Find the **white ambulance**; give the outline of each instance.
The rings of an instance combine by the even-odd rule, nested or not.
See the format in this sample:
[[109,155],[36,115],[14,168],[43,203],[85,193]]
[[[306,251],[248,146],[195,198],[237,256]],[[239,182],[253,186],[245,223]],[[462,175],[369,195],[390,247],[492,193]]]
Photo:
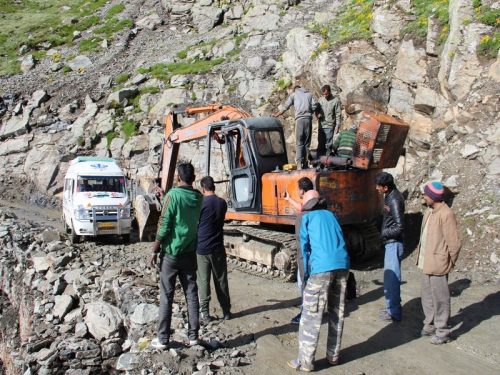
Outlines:
[[63,216],[64,226],[73,243],[78,242],[82,236],[120,235],[126,243],[130,240],[132,218],[131,213],[131,201],[127,190],[126,177],[114,160],[110,158],[92,157],[84,157],[80,156],[71,161],[64,180],[63,203]]

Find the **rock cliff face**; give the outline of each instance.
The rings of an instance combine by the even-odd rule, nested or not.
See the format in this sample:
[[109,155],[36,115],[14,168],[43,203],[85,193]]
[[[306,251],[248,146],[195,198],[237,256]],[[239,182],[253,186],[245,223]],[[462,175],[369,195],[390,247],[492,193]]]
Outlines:
[[[342,9],[353,5],[351,1],[312,0],[287,2],[273,0],[223,1],[201,0],[128,1],[119,17],[133,19],[134,26],[103,41],[96,52],[79,55],[76,45],[46,46],[46,57],[35,62],[27,48],[22,48],[25,73],[1,78],[0,177],[3,197],[12,196],[16,181],[29,181],[40,193],[58,197],[69,159],[81,154],[108,155],[119,159],[133,177],[154,175],[158,167],[158,156],[162,140],[162,115],[173,105],[197,105],[216,101],[238,105],[256,115],[269,114],[277,109],[286,96],[283,83],[297,80],[316,95],[323,84],[332,84],[342,88],[341,98],[345,108],[355,110],[373,108],[398,116],[410,124],[411,130],[406,154],[394,172],[401,188],[408,191],[410,210],[417,210],[419,186],[429,179],[441,179],[455,194],[454,208],[458,214],[465,242],[464,252],[469,261],[463,266],[486,271],[493,277],[499,277],[497,260],[499,207],[500,139],[498,103],[500,67],[498,56],[489,59],[478,53],[482,44],[498,27],[483,23],[468,0],[449,1],[445,24],[433,15],[422,16],[410,0],[369,2],[369,32],[361,38],[347,38],[341,43],[331,43],[325,33],[332,21],[341,22]],[[181,157],[192,159],[197,168],[202,169],[204,145],[202,141],[181,147]],[[421,18],[428,27],[425,38],[404,31]],[[290,146],[293,120],[289,112],[284,122]],[[497,1],[483,1],[482,5],[494,10],[500,8]],[[92,27],[82,32],[82,38],[91,38],[96,31]],[[104,7],[95,14],[103,20],[110,8]]]

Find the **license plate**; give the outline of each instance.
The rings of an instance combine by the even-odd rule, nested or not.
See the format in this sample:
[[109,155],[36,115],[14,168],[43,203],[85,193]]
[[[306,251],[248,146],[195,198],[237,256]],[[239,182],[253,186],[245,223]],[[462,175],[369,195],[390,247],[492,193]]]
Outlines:
[[115,223],[113,222],[102,222],[98,223],[98,228],[101,229],[114,229],[115,227]]

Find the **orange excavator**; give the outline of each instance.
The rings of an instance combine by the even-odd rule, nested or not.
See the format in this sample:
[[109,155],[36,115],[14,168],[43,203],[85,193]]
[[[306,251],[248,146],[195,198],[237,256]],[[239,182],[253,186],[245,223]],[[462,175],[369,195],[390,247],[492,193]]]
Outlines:
[[[381,245],[379,235],[374,224],[382,210],[382,198],[374,188],[375,176],[381,169],[395,167],[402,151],[409,128],[406,124],[391,116],[369,112],[364,112],[359,120],[355,146],[352,159],[332,157],[323,157],[314,168],[296,170],[293,164],[288,164],[285,136],[282,124],[275,117],[252,117],[246,112],[234,106],[214,104],[209,106],[179,109],[175,108],[165,118],[165,138],[159,172],[161,187],[166,192],[173,186],[174,175],[180,144],[205,139],[205,175],[212,175],[218,184],[226,184],[228,211],[226,215],[225,242],[226,251],[233,266],[252,273],[287,279],[293,278],[296,262],[297,247],[293,229],[297,213],[286,198],[287,193],[295,200],[299,200],[297,181],[302,177],[310,178],[319,194],[326,199],[329,209],[335,213],[341,223],[352,262],[365,260],[380,252]],[[141,239],[147,236],[149,227],[154,230],[159,217],[160,207],[158,200],[151,196],[136,196],[135,210]],[[184,127],[180,125],[181,116],[187,117],[201,114],[201,118]],[[221,165],[225,166],[221,177],[214,175]],[[222,151],[216,154],[217,144]]]

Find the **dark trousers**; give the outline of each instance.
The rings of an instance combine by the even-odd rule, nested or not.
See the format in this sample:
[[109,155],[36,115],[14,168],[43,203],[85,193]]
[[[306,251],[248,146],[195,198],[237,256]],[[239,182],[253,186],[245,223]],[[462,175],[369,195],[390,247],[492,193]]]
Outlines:
[[197,255],[198,268],[197,275],[198,292],[200,303],[200,311],[208,316],[209,310],[209,305],[211,298],[211,290],[210,285],[211,275],[213,275],[215,289],[218,301],[224,314],[229,313],[231,307],[227,276],[227,270],[226,255],[224,251],[214,253],[205,255]]
[[296,154],[295,158],[297,165],[307,166],[308,162],[309,148],[311,143],[312,123],[312,118],[300,118],[296,120],[296,127],[295,131],[296,141]]
[[318,145],[317,152],[318,156],[326,155],[330,155],[332,151],[333,140],[334,132],[334,128],[328,127],[323,127],[320,125],[318,129]]
[[160,272],[160,297],[158,337],[161,343],[169,343],[172,312],[172,307],[174,296],[176,281],[178,276],[185,296],[188,308],[188,338],[195,341],[198,337],[199,325],[199,311],[198,293],[196,279],[196,254],[194,253],[188,255],[176,258],[170,258],[166,256],[162,256],[160,262],[161,271]]

